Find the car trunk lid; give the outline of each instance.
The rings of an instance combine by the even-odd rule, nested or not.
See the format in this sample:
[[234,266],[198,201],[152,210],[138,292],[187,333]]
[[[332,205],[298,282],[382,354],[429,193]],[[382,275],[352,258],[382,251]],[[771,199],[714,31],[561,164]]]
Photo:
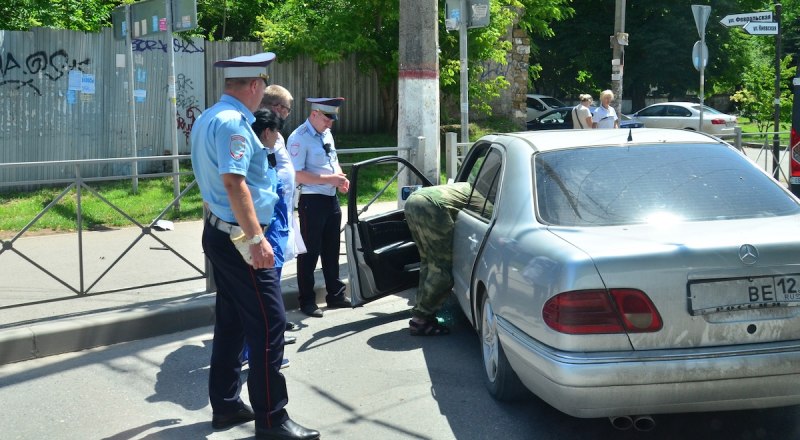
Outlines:
[[663,328],[655,333],[629,333],[632,346],[638,350],[713,346],[800,339],[800,234],[797,229],[800,215],[772,218],[680,223],[668,225],[631,225],[584,228],[549,228],[552,232],[590,255],[606,288],[633,288],[645,292],[657,308],[663,320]]

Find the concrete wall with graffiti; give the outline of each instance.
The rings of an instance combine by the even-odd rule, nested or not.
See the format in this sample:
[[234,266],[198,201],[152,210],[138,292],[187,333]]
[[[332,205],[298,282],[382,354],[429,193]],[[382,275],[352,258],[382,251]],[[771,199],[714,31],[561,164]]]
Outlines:
[[[218,100],[222,92],[222,80],[212,65],[215,60],[261,52],[260,43],[216,42],[176,37],[170,43],[164,34],[154,34],[132,40],[130,55],[124,40],[115,40],[111,29],[93,33],[38,28],[28,32],[0,31],[0,163],[43,162],[65,160],[139,157],[172,154],[176,141],[179,154],[191,151],[188,140],[193,123],[203,110]],[[358,70],[354,59],[321,68],[306,57],[281,64],[280,59],[270,67],[273,81],[288,87],[295,97],[295,109],[285,127],[289,131],[302,122],[307,114],[306,97],[325,96],[344,96],[348,98],[343,120],[336,128],[341,132],[367,132],[380,130],[382,108],[377,79]],[[0,183],[19,183],[23,185],[74,177],[72,166],[56,164],[50,166],[0,168]],[[132,167],[128,162],[81,166],[81,175],[85,177],[129,175]],[[176,113],[172,114],[169,89],[169,49],[174,53]],[[169,162],[144,162],[139,164],[139,173],[158,172],[169,166]],[[177,125],[177,142],[172,134]]]

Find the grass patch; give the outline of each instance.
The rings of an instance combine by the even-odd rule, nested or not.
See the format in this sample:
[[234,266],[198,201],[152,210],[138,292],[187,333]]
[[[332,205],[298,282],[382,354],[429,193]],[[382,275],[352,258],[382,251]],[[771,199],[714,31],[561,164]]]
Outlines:
[[[743,135],[743,142],[759,143],[763,144],[766,139],[768,145],[772,145],[773,134],[764,134],[760,132],[757,125],[748,118],[739,117],[737,122],[741,126]],[[779,133],[779,141],[782,146],[788,145],[790,141],[790,137],[791,123],[781,123]],[[767,131],[768,133],[772,133],[774,129],[774,124],[771,124]],[[728,142],[733,142],[729,138]]]
[[[172,189],[173,185],[171,178],[144,179],[140,178],[138,192],[134,195],[131,180],[114,182],[92,183],[87,184],[103,197],[140,223],[149,224],[173,199]],[[45,188],[29,192],[0,193],[0,230],[9,231],[19,231],[24,227],[60,195],[64,187],[58,188]],[[92,230],[117,227],[132,226],[131,222],[108,204],[84,188],[81,192],[81,212],[84,230]],[[78,197],[76,189],[72,189],[45,213],[29,230],[63,232],[77,230]],[[202,202],[198,189],[192,189],[181,201],[181,211],[170,209],[163,218],[170,220],[199,219],[202,215]],[[190,176],[181,176],[181,191],[194,179]]]

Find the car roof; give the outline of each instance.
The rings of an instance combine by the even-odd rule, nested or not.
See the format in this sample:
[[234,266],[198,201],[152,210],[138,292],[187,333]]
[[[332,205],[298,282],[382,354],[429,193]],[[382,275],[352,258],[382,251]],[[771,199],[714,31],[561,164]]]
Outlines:
[[694,106],[698,106],[701,104],[693,102],[674,101],[670,101],[668,102],[661,102],[653,104],[647,107],[659,105],[674,105],[690,107]]
[[549,95],[535,94],[526,94],[526,97],[541,98],[553,98],[553,97]]
[[[575,148],[610,146],[636,145],[666,143],[708,143],[725,144],[720,140],[709,135],[688,130],[645,128],[638,128],[632,132],[626,129],[608,129],[582,130],[578,133],[574,130],[554,130],[530,131],[486,136],[482,139],[493,142],[504,138],[514,138],[522,140],[529,144],[535,151],[546,151]],[[628,141],[629,132],[633,141]]]

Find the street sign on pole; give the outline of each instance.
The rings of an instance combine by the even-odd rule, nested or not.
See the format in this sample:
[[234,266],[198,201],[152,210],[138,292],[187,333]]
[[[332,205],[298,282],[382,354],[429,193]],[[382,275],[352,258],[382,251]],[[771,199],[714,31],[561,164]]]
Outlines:
[[743,28],[748,34],[753,35],[778,35],[779,31],[779,24],[776,22],[748,22]]
[[727,15],[720,20],[720,22],[723,26],[730,27],[740,27],[745,25],[750,22],[771,22],[773,19],[773,13],[770,11],[761,11],[757,12],[745,13]]
[[704,71],[708,58],[708,49],[705,42],[705,28],[711,12],[711,7],[707,5],[691,5],[692,11],[700,39],[701,40],[694,44],[692,59],[696,69],[700,72],[700,89],[699,94],[700,106],[698,126],[698,131],[702,131],[704,112]]
[[698,35],[702,38],[705,32],[705,28],[711,11],[711,7],[707,5],[691,5],[692,11],[698,32]]
[[704,42],[698,41],[693,45],[692,56],[693,67],[694,66],[696,70],[700,71],[701,67],[707,67],[709,55],[707,46]]

